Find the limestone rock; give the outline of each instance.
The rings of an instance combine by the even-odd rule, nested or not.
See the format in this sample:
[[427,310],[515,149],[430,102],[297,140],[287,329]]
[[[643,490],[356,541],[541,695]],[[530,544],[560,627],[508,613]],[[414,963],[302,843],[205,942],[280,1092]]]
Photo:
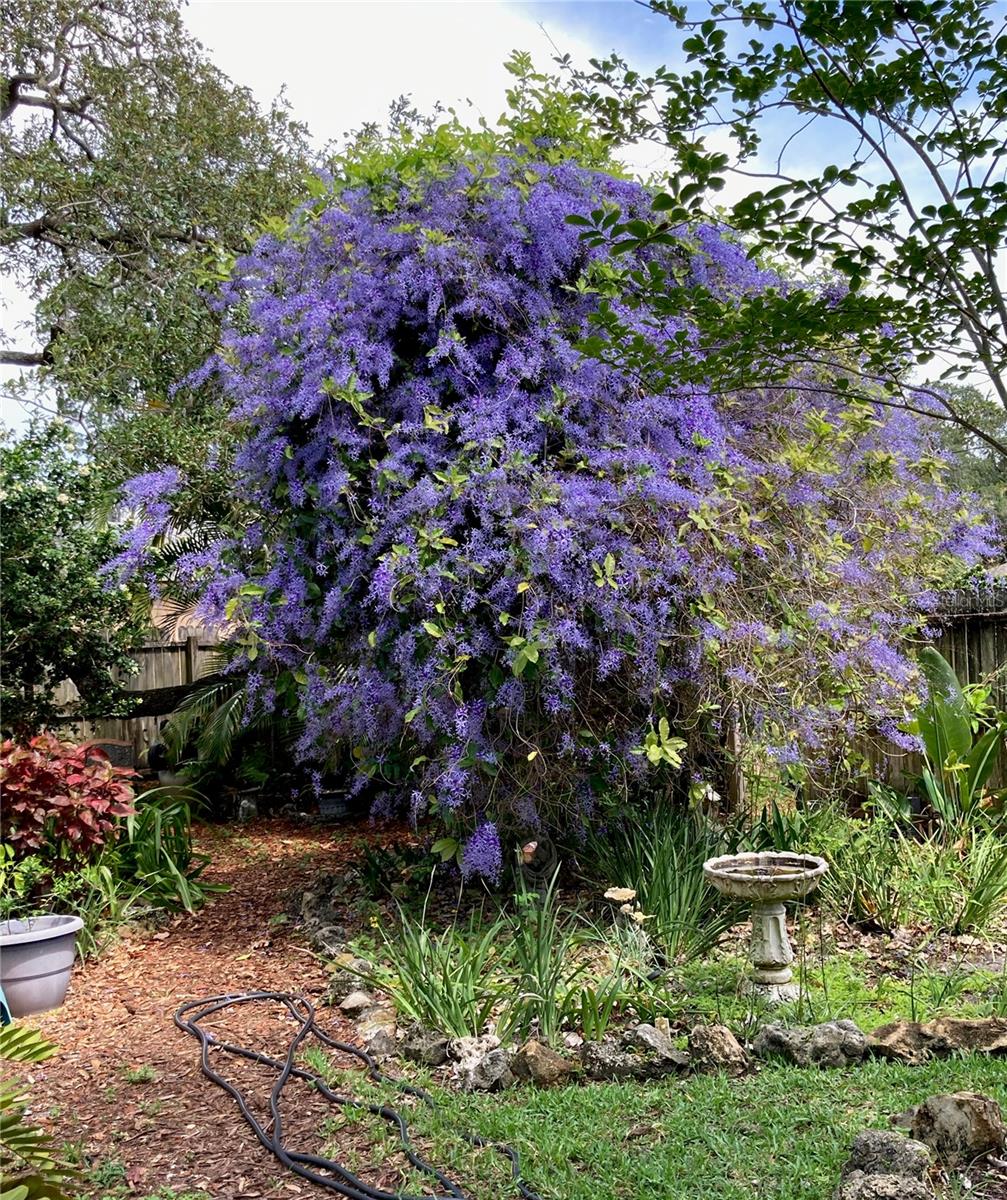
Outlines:
[[867,1174],[856,1170],[844,1179],[834,1193],[834,1200],[933,1200],[934,1192],[927,1182],[899,1175],[887,1174]]
[[635,1047],[664,1059],[673,1057],[677,1052],[671,1038],[651,1024],[641,1023],[629,1030],[624,1036],[624,1043],[629,1047]]
[[487,1051],[480,1057],[463,1060],[457,1065],[457,1077],[463,1090],[496,1091],[511,1086],[515,1079],[510,1067],[511,1056],[507,1050],[500,1047]]
[[866,1054],[867,1040],[864,1034],[851,1020],[841,1020],[817,1025],[791,1028],[772,1023],[760,1029],[753,1042],[753,1053],[762,1058],[781,1058],[798,1066],[841,1067],[860,1062]]
[[346,926],[335,924],[312,927],[307,930],[309,940],[315,948],[322,954],[329,957],[333,957],[344,951],[350,934]]
[[448,1045],[449,1056],[456,1061],[452,1072],[463,1090],[499,1090],[513,1084],[514,1077],[510,1067],[511,1054],[500,1046],[499,1038],[492,1035],[483,1035],[478,1037],[464,1037],[452,1039]]
[[386,1003],[375,1003],[365,1011],[358,1017],[357,1033],[367,1046],[379,1034],[384,1033],[394,1038],[396,1031],[396,1016],[394,1007]]
[[865,1175],[897,1175],[926,1182],[931,1162],[931,1155],[926,1145],[891,1131],[870,1129],[859,1133],[853,1141],[849,1158],[842,1171],[844,1178],[856,1172]]
[[469,1058],[482,1056],[489,1051],[500,1046],[500,1039],[494,1035],[487,1034],[478,1036],[464,1036],[451,1039],[448,1044],[449,1057],[458,1063]]
[[963,1052],[984,1053],[997,1056],[1007,1056],[1007,1018],[995,1017],[968,1019],[940,1017],[927,1025],[934,1035],[951,1046],[953,1052]]
[[565,1079],[573,1070],[573,1064],[546,1044],[533,1039],[526,1042],[513,1057],[511,1068],[518,1078],[529,1080],[539,1086],[551,1086]]
[[439,1067],[448,1060],[448,1039],[439,1032],[420,1028],[412,1030],[403,1041],[401,1048],[402,1056],[409,1061],[430,1067]]
[[398,1046],[393,1032],[387,1028],[378,1026],[364,1040],[365,1049],[374,1057],[379,1059],[391,1056],[397,1053]]
[[373,996],[362,990],[354,990],[344,997],[339,1006],[340,1010],[347,1015],[353,1017],[360,1017],[368,1010],[374,1007],[376,1002]]
[[967,1163],[987,1154],[1003,1151],[1007,1131],[999,1105],[990,1098],[975,1093],[962,1092],[931,1096],[916,1108],[912,1121],[912,1135],[932,1148],[939,1158],[953,1165]]
[[931,1057],[946,1057],[952,1049],[934,1034],[932,1027],[917,1022],[899,1020],[879,1027],[870,1034],[868,1041],[868,1052],[875,1056],[911,1065],[918,1065]]
[[750,1061],[746,1052],[729,1028],[722,1024],[695,1026],[689,1034],[689,1053],[693,1069],[700,1072],[715,1072],[720,1071],[732,1076],[741,1075],[750,1069]]
[[352,993],[361,989],[361,977],[372,969],[367,961],[342,952],[336,956],[337,969],[330,975],[325,995],[325,1003],[332,1006],[338,1006]]
[[999,1056],[1007,1056],[1007,1019],[998,1017],[967,1019],[943,1017],[927,1023],[896,1021],[875,1029],[869,1039],[869,1053],[911,1065],[918,1065],[928,1059],[949,1057],[956,1053],[984,1053]]
[[581,1048],[581,1060],[588,1077],[594,1080],[636,1079],[641,1080],[660,1078],[687,1069],[689,1065],[689,1055],[672,1048],[665,1055],[651,1052],[637,1053],[622,1048],[610,1041],[587,1041]]

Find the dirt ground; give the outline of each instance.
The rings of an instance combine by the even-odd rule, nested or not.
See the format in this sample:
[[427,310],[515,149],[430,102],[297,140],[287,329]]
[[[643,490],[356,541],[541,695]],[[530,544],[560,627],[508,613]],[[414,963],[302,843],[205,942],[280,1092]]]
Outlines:
[[[129,929],[98,960],[76,969],[65,1006],[38,1018],[38,1026],[61,1047],[58,1056],[31,1069],[34,1113],[91,1175],[81,1197],[145,1196],[167,1188],[178,1194],[203,1191],[223,1200],[332,1195],[287,1173],[256,1141],[230,1096],[201,1076],[198,1043],[175,1027],[172,1016],[182,1002],[203,996],[258,990],[293,991],[317,998],[325,990],[326,972],[284,916],[293,893],[319,872],[339,870],[368,831],[364,828],[306,827],[272,821],[242,826],[239,833],[204,827],[198,834],[199,847],[213,856],[205,878],[229,886],[194,916],[180,915],[159,931]],[[214,1027],[235,1043],[281,1055],[294,1028],[280,1005],[260,1004],[229,1010]],[[321,1147],[320,1128],[330,1111],[315,1091],[294,1083],[287,1106],[286,1144],[315,1153]],[[228,1064],[227,1075],[262,1100],[268,1094],[272,1073],[253,1065]],[[352,1041],[353,1027],[335,1010],[324,1008],[319,1022],[331,1036]]]

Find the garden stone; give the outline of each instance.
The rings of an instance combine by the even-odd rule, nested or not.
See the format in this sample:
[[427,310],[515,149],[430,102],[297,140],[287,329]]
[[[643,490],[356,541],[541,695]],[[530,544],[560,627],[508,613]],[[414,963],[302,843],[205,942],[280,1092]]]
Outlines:
[[982,1156],[1003,1150],[1007,1133],[999,1105],[990,1098],[972,1092],[932,1095],[915,1109],[911,1127],[913,1136],[932,1148],[938,1157],[952,1165],[968,1163]]
[[648,1051],[663,1059],[671,1058],[678,1053],[671,1039],[651,1024],[641,1023],[628,1031],[625,1035],[623,1041],[629,1047],[637,1047],[643,1050]]
[[926,1145],[893,1131],[870,1129],[857,1134],[852,1144],[849,1158],[843,1168],[842,1174],[844,1178],[855,1173],[866,1175],[897,1175],[905,1178],[926,1181],[931,1163],[931,1154]]
[[379,1059],[388,1057],[397,1053],[398,1047],[394,1034],[387,1027],[379,1026],[369,1036],[364,1038],[365,1049],[374,1057]]
[[448,1039],[436,1031],[420,1029],[415,1029],[408,1034],[401,1047],[402,1056],[409,1061],[430,1067],[439,1067],[448,1060]]
[[481,1057],[491,1050],[500,1046],[500,1039],[494,1035],[487,1034],[478,1036],[464,1036],[451,1039],[448,1044],[449,1057],[458,1063],[471,1058]]
[[950,1047],[935,1035],[932,1028],[917,1022],[898,1020],[875,1029],[868,1038],[868,1052],[874,1056],[910,1065],[919,1065],[931,1057],[946,1057],[950,1052]]
[[246,823],[258,817],[259,813],[258,809],[258,805],[255,799],[245,797],[240,800],[237,815],[238,822],[242,823]]
[[856,1170],[842,1181],[834,1193],[834,1200],[933,1200],[934,1192],[928,1182],[892,1174],[866,1174]]
[[343,954],[336,961],[346,963],[330,975],[324,1002],[333,1006],[341,1004],[351,993],[359,989],[361,984],[361,974],[370,971],[371,965],[365,960]]
[[386,1003],[374,1003],[371,1007],[365,1010],[358,1019],[357,1034],[366,1044],[379,1033],[386,1033],[394,1037],[396,1030],[396,1016],[394,1007]]
[[598,1081],[639,1078],[642,1061],[640,1056],[621,1049],[612,1042],[586,1041],[581,1048],[581,1060],[588,1078]]
[[588,1078],[599,1081],[625,1079],[656,1079],[689,1068],[689,1055],[672,1048],[668,1054],[636,1053],[623,1049],[611,1041],[594,1042],[588,1041],[581,1047],[581,1060]]
[[842,1020],[806,1027],[786,1027],[772,1023],[760,1029],[753,1042],[753,1053],[762,1058],[781,1058],[798,1066],[840,1067],[858,1063],[864,1058],[867,1048],[867,1040],[864,1034],[851,1020]]
[[368,1010],[374,1007],[376,1002],[373,996],[363,990],[355,990],[348,994],[339,1005],[341,1011],[351,1017],[360,1017]]
[[890,1059],[911,1065],[918,1065],[930,1058],[945,1058],[957,1053],[983,1053],[996,1056],[1007,1056],[1007,1019],[996,1017],[969,1019],[943,1017],[927,1023],[896,1021],[875,1029],[869,1039],[869,1052],[875,1056]]
[[514,1076],[511,1070],[511,1054],[502,1047],[496,1047],[480,1055],[465,1058],[459,1061],[455,1069],[455,1074],[462,1089],[466,1091],[497,1091],[511,1086],[514,1082]]
[[511,1064],[514,1074],[519,1078],[531,1081],[539,1086],[550,1086],[559,1082],[569,1075],[574,1069],[570,1062],[547,1045],[534,1039],[525,1043],[516,1053]]
[[749,1057],[730,1029],[722,1024],[696,1026],[690,1033],[688,1045],[693,1070],[700,1072],[713,1072],[720,1071],[733,1076],[741,1075],[751,1069]]
[[339,925],[327,925],[309,931],[309,941],[324,955],[333,956],[342,952],[345,948],[349,933],[345,926]]
[[1007,1056],[1007,1019],[1000,1017],[970,1019],[941,1017],[928,1024],[927,1028],[938,1038],[951,1047],[952,1052],[982,1053],[998,1056]]
[[452,1039],[449,1043],[449,1055],[456,1060],[453,1073],[463,1090],[498,1090],[510,1086],[515,1080],[510,1068],[510,1054],[500,1047],[500,1039],[489,1034],[476,1037],[463,1037]]

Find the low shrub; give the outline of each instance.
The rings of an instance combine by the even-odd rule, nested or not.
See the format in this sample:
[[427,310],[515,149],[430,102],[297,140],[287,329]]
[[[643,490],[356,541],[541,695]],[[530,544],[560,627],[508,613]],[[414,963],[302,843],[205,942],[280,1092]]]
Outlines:
[[134,770],[113,766],[98,748],[61,742],[51,734],[39,734],[25,745],[6,740],[0,747],[0,781],[5,797],[0,824],[3,840],[12,846],[17,857],[41,853],[54,863],[54,869],[64,869],[78,863],[93,861],[117,832],[119,820],[133,813],[131,780],[137,776]]
[[[549,1043],[555,1042],[566,1017],[573,994],[573,984],[586,967],[585,961],[576,962],[574,952],[578,939],[573,921],[562,913],[557,888],[557,876],[555,872],[544,891],[522,890],[516,898],[516,911],[509,921],[509,946],[508,963],[513,967],[515,982],[501,1019],[501,1030],[507,1036],[522,1041],[534,1031],[537,1037]],[[578,1004],[588,1003],[588,997],[578,994]]]
[[135,811],[125,818],[123,834],[115,849],[116,868],[121,876],[134,881],[142,888],[145,903],[154,907],[171,908],[181,907],[191,913],[204,902],[207,893],[222,890],[221,885],[209,884],[200,878],[210,857],[194,853],[191,835],[191,805],[186,793],[178,788],[166,787],[147,791],[138,798]]
[[456,922],[435,934],[427,923],[425,906],[417,919],[400,909],[398,926],[391,932],[381,931],[385,963],[362,977],[388,995],[401,1016],[452,1036],[476,1036],[482,1033],[504,995],[504,982],[498,971],[507,952],[506,923],[502,918],[484,926],[473,916],[465,923]]
[[156,909],[196,909],[208,892],[220,889],[199,878],[209,859],[193,852],[191,837],[191,807],[188,795],[179,789],[155,788],[134,799],[132,784],[137,772],[112,766],[100,749],[63,743],[49,735],[40,735],[25,746],[6,741],[0,749],[0,782],[4,791],[2,822],[4,844],[0,852],[0,918],[24,918],[55,911],[80,916],[84,925],[77,942],[83,957],[99,953],[118,924]]

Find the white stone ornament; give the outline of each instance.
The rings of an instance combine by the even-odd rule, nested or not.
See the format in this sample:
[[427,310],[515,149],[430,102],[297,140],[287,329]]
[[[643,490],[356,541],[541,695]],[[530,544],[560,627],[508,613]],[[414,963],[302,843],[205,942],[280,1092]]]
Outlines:
[[714,887],[725,895],[751,901],[752,933],[750,955],[752,965],[751,988],[772,1004],[795,1000],[799,997],[799,986],[792,982],[791,964],[795,957],[787,934],[785,901],[802,899],[817,887],[829,867],[825,860],[816,856],[779,852],[762,852],[722,856],[708,860],[703,867],[704,875]]

